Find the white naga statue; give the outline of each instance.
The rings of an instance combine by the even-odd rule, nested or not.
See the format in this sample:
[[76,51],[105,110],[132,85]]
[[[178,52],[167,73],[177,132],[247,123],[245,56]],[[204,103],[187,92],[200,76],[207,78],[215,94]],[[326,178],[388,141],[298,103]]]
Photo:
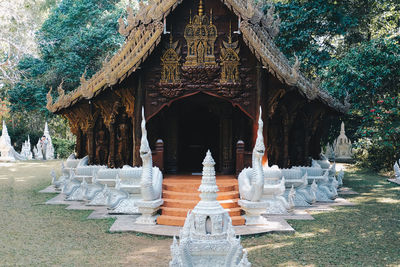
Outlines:
[[260,200],[262,196],[263,192],[264,184],[264,176],[263,172],[262,159],[264,155],[265,149],[263,137],[263,122],[261,118],[261,106],[260,111],[258,123],[258,127],[256,143],[252,153],[252,167],[246,168],[242,170],[238,177],[239,189],[241,199],[244,199],[252,202],[256,202]]
[[143,163],[141,181],[140,183],[141,199],[138,201],[136,203],[142,216],[137,219],[135,223],[146,224],[155,224],[158,214],[156,214],[163,202],[161,198],[163,177],[161,172],[157,167],[153,167],[152,157],[152,153],[148,142],[147,137],[146,123],[144,113],[144,109],[142,106],[142,121],[141,125],[142,131],[140,154]]
[[[267,208],[269,208],[269,203],[262,199],[264,191],[264,173],[262,165],[262,159],[264,154],[265,148],[263,140],[263,122],[261,119],[261,107],[258,123],[258,127],[256,143],[252,155],[252,167],[243,169],[239,174],[238,179],[240,198],[241,198],[238,203],[245,212],[246,225],[253,225],[266,224],[267,222],[265,218],[260,214],[266,213]],[[282,194],[285,190],[284,183]]]
[[2,130],[2,134],[0,138],[0,161],[9,161],[22,160],[26,160],[26,158],[22,156],[14,150],[14,149],[11,144],[11,139],[8,133],[8,131],[5,123],[3,120]]
[[[135,214],[140,212],[138,206],[138,200],[142,204],[162,201],[161,199],[163,176],[158,167],[153,167],[152,154],[147,138],[146,122],[144,115],[144,111],[142,108],[142,121],[141,126],[142,132],[140,154],[142,160],[143,166],[134,168],[126,166],[120,170],[119,175],[123,180],[120,181],[118,185],[119,189],[119,194],[122,196],[121,201],[116,205],[110,207],[113,213]],[[124,198],[123,197],[128,193],[128,197]]]
[[180,232],[179,241],[174,237],[171,249],[172,259],[169,264],[170,267],[182,267],[187,266],[200,267],[206,267],[210,266],[217,267],[247,267],[252,265],[247,259],[247,253],[242,247],[240,243],[240,238],[236,237],[229,214],[223,208],[217,200],[218,187],[216,183],[215,171],[214,167],[215,163],[209,150],[203,162],[202,182],[199,188],[201,200],[192,211],[189,211],[183,227]]
[[39,139],[37,144],[34,149],[35,158],[38,159],[48,160],[49,159],[54,159],[54,148],[53,146],[51,137],[49,133],[48,126],[47,122],[46,121],[43,136]]
[[142,108],[142,121],[141,126],[142,134],[141,141],[140,154],[142,161],[143,165],[142,170],[141,184],[141,189],[142,199],[145,201],[152,201],[161,198],[163,177],[161,172],[157,167],[153,167],[152,156],[152,152],[149,145],[147,138],[146,122],[144,115],[144,108]]
[[341,124],[341,129],[340,134],[336,140],[334,141],[333,146],[335,157],[337,160],[344,159],[351,159],[353,155],[352,150],[352,145],[350,139],[348,139],[345,133],[345,126],[343,121]]

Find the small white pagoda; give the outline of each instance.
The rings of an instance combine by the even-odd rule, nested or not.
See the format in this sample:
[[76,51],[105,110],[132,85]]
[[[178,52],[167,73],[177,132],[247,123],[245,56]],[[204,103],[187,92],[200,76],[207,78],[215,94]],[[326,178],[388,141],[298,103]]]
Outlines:
[[172,259],[169,266],[179,267],[184,266],[211,266],[215,267],[224,266],[239,266],[243,267],[252,265],[247,261],[247,254],[240,244],[240,239],[235,236],[230,216],[223,208],[217,200],[218,187],[216,183],[215,171],[214,167],[215,163],[209,150],[203,162],[202,182],[199,188],[201,200],[191,212],[189,211],[183,228],[180,233],[179,244],[175,237],[171,247]]
[[333,146],[336,161],[337,160],[347,160],[352,159],[353,154],[352,151],[352,144],[350,140],[346,135],[345,132],[345,126],[343,121],[341,124],[341,129],[340,134],[336,140],[334,141]]
[[31,148],[30,138],[28,134],[28,139],[26,140],[25,141],[22,145],[21,153],[20,153],[22,157],[27,158],[25,159],[31,160],[33,158]]
[[8,130],[6,125],[4,121],[3,120],[2,130],[2,134],[0,138],[0,161],[11,161],[22,160],[26,160],[26,158],[25,158],[15,151],[11,144],[11,139],[8,133]]
[[49,133],[48,126],[48,125],[46,121],[43,136],[39,139],[37,144],[34,149],[35,158],[38,159],[42,159],[46,160],[50,159],[54,159],[54,148],[53,146],[51,137]]

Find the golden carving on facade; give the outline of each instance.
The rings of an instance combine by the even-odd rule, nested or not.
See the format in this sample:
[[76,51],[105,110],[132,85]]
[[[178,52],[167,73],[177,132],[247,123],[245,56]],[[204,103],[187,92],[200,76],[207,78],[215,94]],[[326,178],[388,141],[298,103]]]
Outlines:
[[188,23],[185,28],[184,35],[187,43],[187,53],[186,60],[184,66],[192,67],[197,66],[216,66],[214,51],[215,42],[217,37],[217,30],[216,26],[212,23],[212,11],[210,11],[210,17],[204,14],[203,13],[203,5],[202,0],[200,0],[199,4],[198,15],[195,15],[192,20],[191,15]]
[[162,67],[161,78],[160,82],[163,83],[179,83],[180,81],[180,57],[178,56],[179,52],[178,50],[177,52],[178,41],[177,41],[173,43],[172,40],[172,34],[170,34],[170,38],[169,43],[167,49],[161,58],[161,63]]
[[240,49],[238,45],[238,41],[232,43],[231,29],[231,25],[228,38],[228,42],[223,41],[223,48],[221,45],[221,58],[220,56],[221,64],[221,74],[220,83],[224,84],[225,83],[240,83],[239,71],[238,67],[240,63],[239,53]]

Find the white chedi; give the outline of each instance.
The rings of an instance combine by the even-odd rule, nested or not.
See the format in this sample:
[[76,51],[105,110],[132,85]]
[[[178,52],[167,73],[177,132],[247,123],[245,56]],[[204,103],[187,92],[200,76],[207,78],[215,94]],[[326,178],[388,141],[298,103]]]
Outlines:
[[7,127],[4,121],[3,120],[2,130],[2,134],[0,137],[0,161],[11,161],[22,160],[26,160],[26,158],[22,156],[14,150],[14,149],[11,144],[11,139],[8,133]]
[[39,138],[38,142],[34,149],[35,158],[38,159],[43,160],[54,159],[54,149],[49,131],[47,122],[46,121],[43,136]]
[[25,159],[31,160],[33,157],[32,153],[31,148],[30,138],[28,134],[28,139],[26,140],[25,141],[22,145],[21,153],[20,153],[22,157],[27,158]]
[[394,167],[394,171],[396,180],[400,180],[400,158],[399,160],[395,162]]
[[341,124],[341,129],[340,134],[335,141],[334,140],[333,146],[335,157],[336,160],[345,159],[351,159],[353,155],[352,150],[352,144],[350,140],[346,135],[345,132],[345,126],[343,121]]
[[217,200],[218,187],[216,183],[215,171],[214,167],[215,163],[209,150],[203,162],[202,182],[199,188],[201,200],[191,212],[189,211],[183,227],[180,233],[179,242],[174,238],[171,248],[172,259],[169,264],[170,267],[181,267],[186,266],[201,267],[212,266],[216,267],[229,266],[239,266],[243,267],[252,265],[247,259],[247,254],[240,244],[240,238],[237,238],[234,232],[230,216],[223,208]]

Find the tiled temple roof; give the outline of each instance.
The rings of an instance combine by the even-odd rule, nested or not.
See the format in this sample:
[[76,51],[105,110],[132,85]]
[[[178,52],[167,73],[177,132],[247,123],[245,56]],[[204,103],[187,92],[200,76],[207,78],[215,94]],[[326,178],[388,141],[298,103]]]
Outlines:
[[[140,9],[135,16],[132,9],[128,7],[127,26],[121,17],[119,21],[120,26],[119,32],[127,38],[123,46],[109,61],[105,61],[102,68],[87,81],[82,74],[80,86],[67,94],[64,94],[62,87],[58,87],[59,97],[54,104],[50,90],[47,96],[47,108],[52,112],[57,112],[73,105],[82,99],[90,99],[107,88],[120,82],[137,70],[140,65],[152,52],[159,43],[163,32],[163,19],[180,4],[183,0],[149,0],[147,5],[140,2]],[[346,112],[350,106],[347,100],[344,104],[332,97],[327,91],[320,89],[317,82],[310,82],[299,70],[299,63],[297,62],[292,66],[286,57],[276,46],[272,37],[274,29],[271,28],[271,19],[253,4],[253,0],[220,0],[240,18],[240,29],[243,39],[253,53],[262,64],[266,68],[284,83],[295,87],[310,100],[319,99],[332,108],[340,112]]]

